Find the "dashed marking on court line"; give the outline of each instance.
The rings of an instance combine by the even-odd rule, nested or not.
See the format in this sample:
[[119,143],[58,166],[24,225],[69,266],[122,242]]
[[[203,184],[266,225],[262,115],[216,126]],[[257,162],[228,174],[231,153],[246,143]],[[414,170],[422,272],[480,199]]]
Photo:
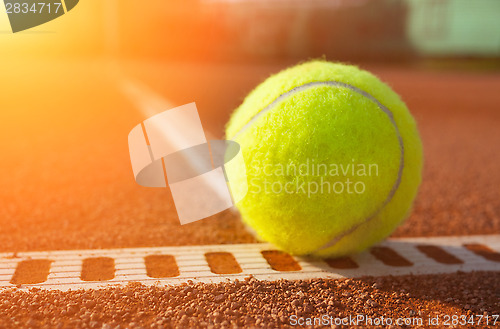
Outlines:
[[245,278],[252,276],[259,280],[273,280],[286,279],[290,280],[324,278],[336,279],[348,277],[451,273],[459,271],[465,272],[480,271],[500,271],[500,235],[481,235],[477,236],[415,238],[395,238],[387,240],[361,254],[342,258],[325,260],[291,256],[266,243],[139,248],[8,253],[0,253],[0,288],[17,287],[21,289],[39,288],[64,290],[105,288],[114,285],[125,285],[131,282],[139,282],[146,285],[176,285],[188,281],[212,283]]

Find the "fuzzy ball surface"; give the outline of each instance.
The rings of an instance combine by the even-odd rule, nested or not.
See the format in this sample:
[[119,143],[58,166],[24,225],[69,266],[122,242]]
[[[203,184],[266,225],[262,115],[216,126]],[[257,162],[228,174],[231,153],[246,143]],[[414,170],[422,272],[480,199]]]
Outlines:
[[272,243],[283,250],[296,255],[312,255],[322,257],[338,257],[359,252],[387,237],[408,215],[420,184],[423,161],[421,142],[415,121],[405,104],[392,89],[370,73],[353,66],[323,61],[312,61],[284,70],[270,77],[252,91],[235,111],[226,127],[226,138],[238,142],[241,148],[245,168],[232,167],[230,187],[234,190],[247,186],[246,195],[237,205],[243,220],[261,239]]

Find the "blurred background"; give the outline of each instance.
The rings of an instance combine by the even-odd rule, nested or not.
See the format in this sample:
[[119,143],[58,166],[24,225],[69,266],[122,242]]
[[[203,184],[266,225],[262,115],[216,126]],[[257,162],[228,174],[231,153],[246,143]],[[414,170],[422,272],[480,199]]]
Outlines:
[[[296,63],[316,58],[352,63],[375,73],[399,93],[417,119],[424,142],[426,165],[421,193],[411,218],[396,234],[413,235],[485,234],[500,229],[498,194],[499,155],[492,151],[500,141],[499,132],[500,0],[184,0],[180,1],[82,0],[72,11],[50,22],[19,33],[12,33],[4,6],[0,0],[0,239],[0,251],[193,244],[233,243],[254,241],[252,236],[245,232],[236,214],[227,212],[193,224],[180,226],[168,190],[140,188],[134,181],[128,153],[127,135],[133,127],[150,115],[180,105],[196,101],[204,129],[213,136],[223,137],[225,122],[247,93],[271,74]],[[430,215],[434,225],[425,225]]]
[[335,0],[195,0],[171,1],[151,0],[146,2],[110,0],[104,1],[84,0],[79,3],[77,11],[71,12],[65,17],[16,35],[9,34],[7,15],[0,15],[0,23],[2,50],[0,55],[17,57],[110,55],[128,58],[173,59],[177,60],[254,61],[290,59],[301,60],[320,57],[348,61],[405,61],[420,58],[483,58],[498,59],[500,55],[500,2],[496,0]]

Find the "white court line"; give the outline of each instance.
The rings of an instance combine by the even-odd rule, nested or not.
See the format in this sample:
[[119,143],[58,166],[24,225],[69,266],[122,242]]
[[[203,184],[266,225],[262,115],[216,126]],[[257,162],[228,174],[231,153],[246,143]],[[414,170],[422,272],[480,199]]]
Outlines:
[[130,79],[122,78],[119,86],[126,96],[135,104],[137,108],[145,118],[148,118],[176,106],[172,103],[154,92],[146,85],[137,81],[134,81]]
[[[177,105],[155,92],[145,84],[141,82],[125,78],[120,79],[120,88],[125,95],[132,101],[144,118],[148,118],[167,110],[176,107]],[[213,134],[204,130],[207,140],[214,140],[216,139]]]
[[[20,289],[28,289],[32,287],[63,290],[104,288],[114,285],[124,285],[130,282],[139,282],[146,285],[175,285],[191,280],[197,282],[212,283],[245,278],[252,276],[259,280],[278,280],[317,279],[321,278],[332,279],[348,277],[452,273],[459,271],[465,272],[480,271],[500,271],[500,262],[487,259],[465,248],[464,244],[476,243],[488,247],[496,253],[500,253],[500,235],[482,235],[478,236],[411,238],[397,238],[384,241],[379,246],[388,247],[414,265],[408,266],[388,266],[368,251],[351,257],[358,267],[345,269],[334,268],[328,265],[324,260],[298,257],[291,258],[300,265],[301,269],[296,271],[275,271],[260,252],[267,250],[276,250],[273,246],[265,243],[251,244],[184,246],[141,248],[33,252],[20,252],[13,257],[12,253],[0,253],[0,288],[17,287],[11,281],[17,266],[20,262],[36,259],[48,259],[53,261],[46,281],[38,284],[21,285]],[[96,282],[88,282],[81,279],[82,260],[93,257],[109,257],[115,261],[114,279],[108,281]],[[174,277],[154,278],[148,276],[144,257],[151,255],[172,255],[175,259],[180,275]],[[211,269],[204,255],[209,252],[224,252],[231,253],[242,270],[240,274],[214,274]],[[423,244],[439,247],[461,260],[462,264],[443,264],[425,255],[416,247]]]
[[[174,104],[149,88],[146,84],[123,77],[122,76],[119,80],[119,86],[123,93],[134,103],[136,107],[145,118],[150,118],[160,113],[175,108]],[[168,140],[169,144],[177,149],[182,149],[181,145],[189,145],[188,140],[185,139],[190,135],[184,135],[182,131],[183,127],[177,127],[179,130],[163,129],[163,138]],[[203,175],[202,178],[205,182],[204,186],[210,190],[212,195],[218,196],[218,200],[226,200],[228,191],[226,185],[223,186],[210,175]],[[190,164],[195,167],[198,164],[204,163],[206,161],[194,152],[190,157]],[[203,130],[206,141],[213,141],[217,139],[214,136],[205,130]],[[236,208],[230,207],[231,211],[236,212]],[[203,173],[204,169],[197,169],[198,172]]]

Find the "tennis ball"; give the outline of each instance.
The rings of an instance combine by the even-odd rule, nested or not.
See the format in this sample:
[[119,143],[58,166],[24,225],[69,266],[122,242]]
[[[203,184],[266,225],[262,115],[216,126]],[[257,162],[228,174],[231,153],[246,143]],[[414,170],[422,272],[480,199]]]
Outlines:
[[415,121],[407,108],[398,95],[373,75],[354,66],[322,61],[312,61],[290,68],[270,77],[249,94],[233,114],[226,127],[226,137],[240,144],[245,168],[231,167],[230,185],[233,190],[248,188],[246,195],[237,205],[243,220],[259,237],[292,254],[336,257],[359,252],[388,236],[408,215],[421,180],[422,160],[422,147]]

